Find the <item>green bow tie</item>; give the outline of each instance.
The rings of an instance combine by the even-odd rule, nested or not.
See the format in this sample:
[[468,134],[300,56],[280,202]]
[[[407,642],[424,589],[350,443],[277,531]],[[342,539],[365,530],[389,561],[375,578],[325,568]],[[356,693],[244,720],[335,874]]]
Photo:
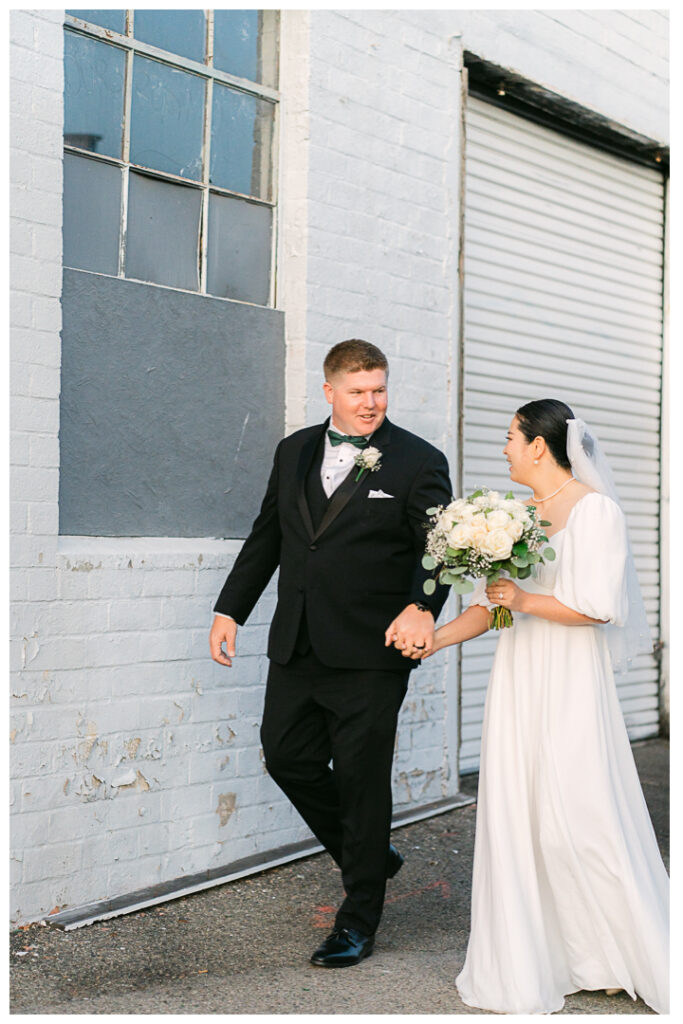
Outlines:
[[328,429],[327,433],[333,447],[337,446],[345,442],[351,444],[360,449],[365,448],[369,443],[369,438],[362,436],[353,436],[341,434],[331,429]]

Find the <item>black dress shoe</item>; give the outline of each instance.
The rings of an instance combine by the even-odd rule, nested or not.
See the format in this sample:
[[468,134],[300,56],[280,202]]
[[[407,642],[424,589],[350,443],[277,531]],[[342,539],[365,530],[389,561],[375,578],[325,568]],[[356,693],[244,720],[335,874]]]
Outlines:
[[371,955],[374,947],[374,936],[368,936],[352,928],[342,928],[332,932],[313,954],[310,962],[317,966],[339,968],[355,965],[365,958]]
[[404,862],[404,858],[395,847],[391,843],[389,850],[387,861],[386,874],[386,878],[393,878],[398,873]]

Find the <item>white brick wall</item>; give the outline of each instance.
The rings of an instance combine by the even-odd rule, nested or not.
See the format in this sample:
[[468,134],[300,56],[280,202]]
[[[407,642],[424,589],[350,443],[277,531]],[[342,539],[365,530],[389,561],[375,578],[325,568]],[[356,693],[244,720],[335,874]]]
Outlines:
[[[47,812],[22,816],[25,801],[44,799],[44,795],[29,796],[32,780],[51,772],[59,741],[60,722],[51,727],[39,713],[40,702],[46,700],[49,688],[44,671],[25,671],[37,654],[38,640],[56,592],[55,564],[57,545],[58,446],[60,367],[61,198],[62,72],[60,11],[11,11],[10,16],[11,55],[10,128],[11,217],[10,222],[11,274],[11,442],[12,688],[12,718],[10,728],[13,757],[12,803],[15,826],[11,863],[18,893],[26,882],[35,884],[36,866],[42,862],[47,829]],[[80,846],[70,852],[56,845],[50,856],[50,873],[73,872],[80,858]],[[38,909],[29,899],[22,917],[34,915]],[[36,729],[34,743],[24,744],[24,737]]]
[[669,141],[669,10],[470,10],[439,12],[445,33],[461,32],[463,47],[486,59],[517,72],[560,94],[625,126],[664,143]]
[[[415,12],[389,11],[311,12],[311,43],[308,270],[307,420],[312,423],[329,414],[321,390],[321,364],[328,347],[344,338],[363,337],[380,346],[390,361],[390,418],[441,447],[455,467],[454,406],[452,383],[456,378],[457,320],[455,313],[458,239],[460,51],[443,33],[415,29]],[[455,657],[433,659],[414,672],[400,719],[394,786],[396,809],[437,800],[457,792],[457,754]],[[432,16],[419,15],[422,26]]]
[[[272,586],[240,636],[236,668],[226,671],[208,659],[206,637],[211,607],[239,544],[209,540],[61,538],[57,537],[61,247],[61,11],[16,11],[11,14],[12,346],[12,749],[13,876],[12,919],[18,922],[224,863],[304,837],[307,830],[263,770],[258,733],[266,661],[264,640],[275,600]],[[442,447],[454,464],[457,298],[460,64],[463,45],[633,127],[665,139],[666,21],[659,12],[283,11],[278,303],[287,313],[287,429],[318,421],[329,411],[320,390],[322,358],[330,344],[355,334],[378,343],[390,358],[391,417]],[[398,807],[425,803],[455,791],[456,716],[455,658],[430,662],[415,675],[403,709],[396,756],[395,789]]]

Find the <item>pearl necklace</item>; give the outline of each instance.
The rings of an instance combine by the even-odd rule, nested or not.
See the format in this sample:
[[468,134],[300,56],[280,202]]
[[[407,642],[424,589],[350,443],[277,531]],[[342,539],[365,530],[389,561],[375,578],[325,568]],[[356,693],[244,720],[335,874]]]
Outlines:
[[573,480],[576,480],[572,475],[568,480],[563,483],[560,487],[549,495],[543,498],[537,498],[534,494],[532,499],[540,503],[544,502],[548,500],[556,495]]

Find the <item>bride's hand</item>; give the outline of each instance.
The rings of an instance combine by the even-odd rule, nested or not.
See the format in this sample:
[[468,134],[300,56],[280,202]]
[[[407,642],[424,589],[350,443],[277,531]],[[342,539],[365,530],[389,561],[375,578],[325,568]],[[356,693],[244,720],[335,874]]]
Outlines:
[[504,607],[512,611],[522,611],[525,593],[511,579],[500,579],[494,583],[489,584],[486,589],[486,594],[490,603]]
[[420,660],[424,660],[432,655],[441,649],[443,645],[440,641],[440,637],[439,635],[443,630],[443,626],[434,631],[432,643],[422,655]]

